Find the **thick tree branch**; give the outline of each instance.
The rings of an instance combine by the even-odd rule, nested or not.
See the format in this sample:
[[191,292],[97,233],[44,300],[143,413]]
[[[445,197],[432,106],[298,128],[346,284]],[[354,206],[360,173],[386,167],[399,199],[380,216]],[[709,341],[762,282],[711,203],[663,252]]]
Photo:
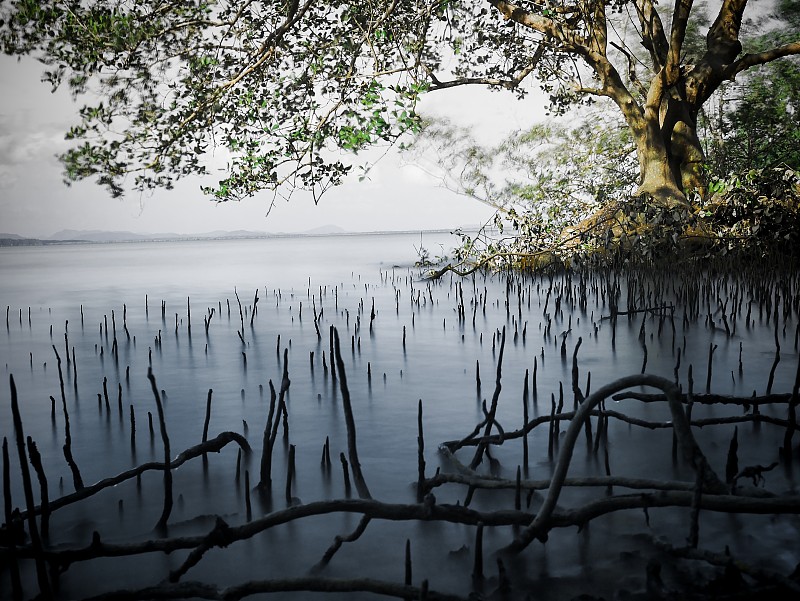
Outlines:
[[[64,568],[74,562],[106,557],[119,557],[158,552],[169,553],[182,549],[211,549],[217,547],[225,547],[235,542],[249,539],[276,526],[308,517],[342,513],[361,514],[370,518],[391,521],[443,521],[471,525],[482,523],[488,526],[524,525],[534,517],[530,512],[513,510],[479,511],[458,505],[429,503],[421,504],[395,504],[366,499],[337,499],[326,501],[317,501],[290,507],[238,526],[220,525],[219,521],[207,534],[194,536],[153,539],[134,543],[103,543],[97,535],[90,544],[82,548],[61,550],[45,549],[42,554],[46,560]],[[29,546],[15,548],[18,557],[33,557],[33,549]],[[193,565],[200,561],[198,556]]]
[[738,47],[737,52],[741,49],[741,45],[738,41],[739,33],[741,26],[744,11],[747,4],[747,0],[724,0],[718,14],[707,35],[707,47],[710,52],[716,49],[727,50],[732,47]]
[[672,417],[677,440],[685,459],[697,470],[701,470],[705,475],[704,481],[709,492],[718,494],[726,492],[726,487],[714,472],[694,439],[685,413],[678,398],[679,391],[674,383],[662,378],[646,374],[635,376],[628,376],[603,387],[590,395],[580,406],[566,432],[553,474],[552,483],[541,509],[534,520],[503,550],[510,553],[517,553],[521,551],[536,538],[546,540],[548,531],[552,526],[550,521],[571,461],[575,443],[592,409],[609,396],[632,386],[645,385],[654,386],[663,390],[667,399]]
[[667,60],[664,68],[668,86],[674,85],[678,78],[683,44],[685,38],[689,17],[693,4],[693,0],[678,0],[675,4],[672,22],[669,47],[667,55]]
[[769,50],[763,52],[746,54],[723,70],[723,79],[733,79],[739,73],[752,67],[762,65],[767,63],[787,56],[800,55],[800,41],[786,44],[782,46]]
[[591,27],[588,42],[589,47],[594,51],[605,56],[607,51],[608,41],[608,26],[605,9],[605,2],[601,1],[596,1],[591,3],[592,7]]
[[570,51],[577,52],[581,50],[585,52],[589,50],[583,43],[573,28],[566,28],[561,24],[552,19],[528,11],[513,3],[500,0],[486,0],[503,15],[505,19],[513,21],[527,28],[559,41]]
[[254,595],[261,595],[269,593],[308,592],[334,592],[345,593],[366,592],[403,599],[427,599],[431,601],[467,601],[462,597],[428,590],[426,582],[420,587],[365,578],[347,579],[338,579],[308,577],[303,578],[251,581],[226,588],[222,588],[199,582],[188,582],[177,584],[166,584],[135,590],[116,590],[93,597],[86,601],[126,601],[160,599],[177,599],[196,598],[223,601],[235,601]]
[[661,19],[658,13],[654,8],[652,0],[636,0],[634,4],[640,24],[642,40],[642,44],[650,53],[654,72],[658,72],[666,62],[669,46]]
[[[733,78],[739,71],[735,70],[728,72],[736,62],[736,58],[742,50],[742,45],[738,38],[747,0],[724,0],[716,18],[706,36],[707,51],[687,76],[684,84],[685,98],[697,111],[726,78]],[[751,66],[744,62],[741,70]],[[796,50],[788,54],[797,54]]]

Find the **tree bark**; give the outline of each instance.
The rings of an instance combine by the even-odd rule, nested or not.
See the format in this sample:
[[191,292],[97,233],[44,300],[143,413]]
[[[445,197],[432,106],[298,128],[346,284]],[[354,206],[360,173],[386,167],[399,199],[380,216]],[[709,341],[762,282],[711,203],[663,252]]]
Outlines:
[[704,197],[705,183],[703,168],[705,157],[696,129],[696,124],[678,120],[672,134],[671,147],[673,164],[672,166],[673,174],[680,178],[680,184],[685,194],[695,192]]
[[673,158],[671,154],[671,131],[665,131],[661,118],[662,88],[654,83],[648,95],[648,101],[644,108],[640,107],[624,85],[618,73],[612,68],[606,68],[605,92],[619,107],[633,136],[635,142],[640,172],[640,182],[636,195],[649,194],[658,204],[669,207],[686,204],[686,198],[682,190],[680,172],[672,170]]

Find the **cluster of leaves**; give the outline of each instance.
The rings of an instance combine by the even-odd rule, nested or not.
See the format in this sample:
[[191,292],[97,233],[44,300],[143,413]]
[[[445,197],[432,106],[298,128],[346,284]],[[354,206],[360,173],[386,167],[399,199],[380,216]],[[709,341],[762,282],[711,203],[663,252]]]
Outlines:
[[[432,60],[427,64],[441,66],[441,74],[428,69],[432,89],[479,84],[494,89],[511,89],[518,98],[525,97],[529,89],[521,83],[531,75],[535,75],[537,81],[548,94],[553,112],[561,115],[573,106],[588,101],[576,92],[571,82],[580,80],[580,71],[572,51],[563,43],[535,28],[523,26],[518,22],[500,14],[509,7],[503,2],[491,2],[477,3],[446,1],[437,3],[435,34],[430,37],[426,57]],[[585,39],[592,36],[590,11],[578,11],[568,2],[554,3],[562,6],[550,8],[550,4],[524,1],[516,3],[520,13],[529,11],[531,15],[538,15],[551,24],[554,32],[559,26],[571,31],[574,27]],[[444,78],[445,72],[451,79]]]
[[[55,89],[65,85],[84,102],[79,121],[67,134],[76,145],[63,155],[66,182],[94,177],[116,197],[128,189],[171,188],[176,180],[191,175],[209,175],[213,162],[227,161],[222,180],[203,189],[217,200],[237,199],[267,189],[305,188],[319,193],[341,181],[351,169],[352,155],[372,145],[389,144],[420,127],[415,102],[426,90],[473,83],[526,91],[517,85],[535,69],[546,86],[560,85],[552,100],[566,107],[568,92],[559,82],[576,74],[575,63],[557,50],[542,59],[541,33],[502,18],[495,5],[447,1],[406,0],[350,2],[292,0],[264,3],[222,1],[126,0],[59,1],[11,0],[0,5],[0,47],[7,54],[28,55],[47,65],[43,77]],[[549,12],[534,2],[526,7],[539,13]]]
[[[642,145],[647,80],[664,67],[669,73],[671,96],[655,88],[665,101],[689,92],[695,98],[684,109],[696,110],[720,81],[750,66],[800,52],[792,43],[773,54],[760,53],[747,62],[730,63],[739,50],[738,32],[746,2],[725,2],[705,45],[691,43],[704,15],[688,2],[676,3],[669,40],[664,25],[669,14],[653,0],[574,1],[494,0],[483,2],[409,0],[342,2],[331,0],[282,0],[274,2],[132,0],[10,0],[0,5],[0,45],[5,53],[33,56],[48,65],[44,78],[57,88],[66,81],[75,95],[86,99],[80,122],[68,135],[77,144],[63,156],[68,181],[95,176],[116,195],[123,193],[130,174],[137,189],[170,188],[177,178],[209,172],[209,157],[228,161],[222,180],[204,190],[220,201],[252,195],[262,189],[303,188],[319,192],[341,182],[351,169],[354,154],[370,146],[393,143],[421,126],[415,103],[425,91],[475,84],[513,90],[520,98],[528,90],[521,82],[534,75],[548,95],[555,115],[592,98],[612,98]],[[523,186],[516,192],[525,197],[535,186]],[[696,54],[698,65],[683,63]],[[643,46],[650,56],[636,55]]]
[[[587,179],[570,180],[562,189],[546,187],[541,196],[527,197],[518,194],[519,184],[506,181],[507,201],[514,197],[529,210],[520,210],[508,204],[497,211],[493,219],[476,233],[457,232],[460,242],[453,252],[453,260],[460,265],[477,265],[493,269],[520,268],[544,268],[553,264],[627,262],[650,263],[677,258],[703,260],[727,255],[751,258],[779,253],[785,257],[796,256],[800,247],[800,171],[785,165],[751,170],[746,175],[723,178],[711,175],[707,196],[694,195],[690,206],[667,206],[653,201],[648,195],[632,195],[635,163],[621,173],[611,170],[619,184],[610,187],[613,193],[602,197],[604,202],[591,202],[599,198],[598,187],[590,188],[600,172],[594,164],[586,169]],[[580,204],[571,205],[565,189],[582,183],[597,195]],[[574,157],[565,152],[560,158],[576,169]],[[551,218],[557,211],[556,206],[563,211],[557,220]],[[550,161],[556,161],[557,153],[548,155]],[[549,185],[559,180],[552,174]],[[538,163],[541,169],[546,161]]]
[[700,208],[699,216],[714,236],[714,250],[721,254],[733,253],[740,254],[766,254],[776,252],[797,256],[800,240],[800,172],[784,164],[773,167],[752,170],[743,177],[734,176],[724,180],[715,179],[710,186],[716,191]]
[[[724,84],[716,93],[704,111],[699,114],[709,172],[718,179],[732,179],[738,174],[742,177],[754,170],[769,169],[783,165],[795,170],[800,168],[800,60],[795,56],[768,63],[748,72],[746,76]],[[800,4],[793,0],[778,0],[774,13],[759,24],[749,24],[758,34],[750,39],[745,51],[753,54],[796,38],[800,29]],[[750,181],[758,179],[751,176]]]
[[[568,124],[550,123],[517,133],[495,148],[481,148],[466,131],[432,123],[425,138],[439,153],[445,183],[498,209],[497,217],[474,238],[465,238],[459,254],[507,263],[512,257],[546,252],[573,254],[590,251],[600,238],[583,235],[580,224],[603,207],[624,206],[622,221],[635,231],[634,240],[644,240],[642,224],[655,241],[675,239],[674,225],[685,217],[628,200],[639,176],[631,133],[635,135],[642,175],[651,174],[642,149],[648,148],[681,173],[688,189],[699,185],[694,117],[721,82],[760,64],[768,67],[730,91],[736,98],[721,100],[720,119],[706,118],[711,175],[721,179],[782,164],[798,170],[800,65],[782,58],[799,55],[800,11],[795,0],[778,0],[777,12],[791,26],[756,32],[743,56],[739,33],[747,2],[724,2],[711,26],[702,2],[675,2],[667,36],[668,10],[652,0],[475,2],[412,0],[341,2],[330,0],[282,0],[274,2],[143,0],[11,0],[0,4],[0,45],[5,53],[34,56],[48,66],[44,77],[55,89],[66,83],[75,97],[86,100],[77,125],[67,134],[76,144],[63,155],[67,182],[93,176],[116,196],[132,185],[137,189],[170,188],[179,177],[208,174],[215,159],[228,161],[220,181],[203,189],[218,201],[242,198],[264,190],[308,189],[317,196],[346,177],[356,154],[371,146],[394,143],[421,128],[416,100],[427,91],[475,84],[527,94],[523,82],[533,74],[549,96],[551,112],[558,115],[577,104],[599,98],[616,104],[618,119],[596,112]],[[658,172],[639,183],[662,201],[684,196],[675,178]],[[618,226],[605,239],[626,246],[630,236]],[[658,127],[652,127],[653,114],[663,114]]]
[[[264,3],[222,1],[126,0],[59,1],[10,0],[0,5],[0,46],[5,53],[35,57],[46,65],[44,77],[55,89],[65,85],[84,103],[79,122],[67,134],[76,145],[63,155],[66,182],[94,177],[116,197],[128,189],[171,188],[176,180],[191,175],[210,175],[215,163],[227,161],[222,179],[203,190],[220,202],[252,195],[263,189],[309,189],[318,194],[342,181],[352,168],[353,154],[373,145],[393,144],[408,132],[418,131],[417,98],[428,90],[471,84],[512,89],[521,97],[527,89],[519,83],[534,72],[549,92],[556,111],[563,111],[577,96],[566,83],[580,76],[573,56],[561,48],[562,43],[543,45],[559,23],[575,16],[574,10],[553,11],[535,2],[523,2],[524,8],[548,21],[548,35],[501,15],[505,3],[435,2],[408,0],[349,2],[294,0]],[[587,40],[591,33],[586,14],[568,27]]]
[[87,103],[80,112],[80,122],[67,134],[76,144],[63,157],[67,182],[94,176],[116,196],[128,189],[170,188],[178,178],[208,173],[215,160],[227,160],[224,177],[204,190],[217,200],[238,199],[264,189],[306,188],[318,192],[340,182],[352,167],[341,156],[374,144],[391,143],[420,125],[415,109],[418,96],[425,90],[409,69],[421,52],[429,19],[414,0],[395,3],[395,11],[378,1],[348,3],[287,0],[265,3],[220,1],[102,0],[79,2],[16,0],[0,5],[0,45],[5,53],[32,56],[47,64],[44,77],[55,89],[67,83],[73,95]]
[[688,230],[696,227],[697,222],[695,216],[684,206],[669,207],[654,202],[646,195],[631,197],[620,203],[607,207],[604,215],[586,228],[577,228],[583,244],[569,259],[591,261],[597,259],[602,261],[619,260],[630,262],[652,262],[678,251]]
[[[481,148],[463,134],[437,125],[427,131],[441,142],[439,162],[446,172],[445,185],[489,203],[499,210],[493,222],[474,236],[463,235],[457,255],[463,262],[501,267],[531,265],[530,257],[546,251],[563,262],[588,257],[651,261],[674,252],[705,257],[715,254],[786,252],[798,234],[797,177],[800,160],[800,63],[792,56],[762,66],[723,86],[700,115],[699,134],[706,153],[705,188],[690,196],[691,210],[659,205],[646,195],[632,195],[638,175],[631,137],[622,122],[600,108],[568,126],[550,123],[515,133],[495,148]],[[757,53],[793,39],[800,27],[800,5],[781,0],[771,18],[744,26],[753,33],[744,52]],[[684,47],[689,62],[705,53],[707,20],[701,10],[689,24]]]
[[720,173],[746,173],[754,169],[760,169],[783,164],[800,167],[800,73],[800,61],[786,60],[763,67],[746,80],[746,87],[738,90],[739,98],[734,110],[724,117],[727,121],[721,144],[713,147],[713,159]]

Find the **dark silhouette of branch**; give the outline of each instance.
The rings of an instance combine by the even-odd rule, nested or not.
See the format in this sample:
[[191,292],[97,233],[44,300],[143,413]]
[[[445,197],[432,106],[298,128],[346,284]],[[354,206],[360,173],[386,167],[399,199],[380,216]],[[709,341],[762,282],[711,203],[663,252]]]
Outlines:
[[365,480],[362,473],[357,449],[355,425],[345,371],[340,349],[340,344],[338,330],[334,328],[333,332],[334,336],[335,354],[335,358],[339,375],[340,388],[342,395],[342,405],[344,410],[347,433],[347,442],[349,459],[356,488],[361,499],[370,499],[372,498]]
[[[501,383],[502,365],[504,351],[506,338],[506,332],[505,327],[503,327],[500,345],[496,375],[496,382],[495,389],[493,394],[490,408],[485,420],[484,440],[489,435],[492,427],[495,423],[495,417],[500,393],[502,387]],[[479,443],[478,447],[472,460],[469,466],[473,471],[481,462],[487,446],[485,443]],[[504,432],[501,436],[505,439]]]
[[660,377],[646,374],[624,377],[601,388],[586,398],[579,408],[566,431],[554,471],[550,488],[541,508],[534,519],[503,551],[510,553],[518,553],[530,544],[535,538],[545,541],[547,537],[547,532],[552,526],[549,522],[564,483],[578,435],[592,409],[614,393],[629,387],[645,385],[660,388],[665,394],[673,420],[673,425],[678,444],[685,459],[697,470],[702,470],[704,488],[710,493],[725,493],[726,487],[713,470],[697,444],[691,431],[690,426],[678,397],[678,388],[673,382]]
[[156,403],[162,440],[164,448],[164,460],[163,464],[164,480],[164,503],[162,513],[156,525],[156,529],[165,531],[173,504],[172,475],[170,464],[170,445],[161,398],[157,387],[155,378],[152,372],[152,368],[148,368],[148,377]]
[[368,592],[391,597],[421,599],[424,588],[427,601],[467,601],[462,597],[441,593],[427,589],[427,581],[423,582],[423,587],[417,587],[365,578],[353,579],[330,579],[314,577],[292,579],[279,579],[260,581],[252,581],[222,589],[201,582],[190,582],[163,585],[136,590],[122,590],[109,592],[88,599],[85,601],[129,601],[153,599],[174,599],[197,598],[224,601],[234,601],[257,594],[285,592]]
[[[148,462],[114,476],[102,480],[90,486],[85,487],[78,491],[49,501],[49,511],[51,512],[90,497],[105,489],[110,488],[137,477],[148,471],[156,470],[160,471],[164,470],[164,464],[160,462]],[[189,448],[178,455],[169,465],[170,469],[174,470],[190,460],[211,452],[219,452],[228,444],[232,442],[237,443],[248,458],[251,452],[251,447],[243,436],[234,432],[227,431],[208,441]],[[43,510],[39,505],[33,509],[37,515]],[[27,512],[22,512],[20,517],[27,518]]]
[[[519,526],[529,523],[533,516],[528,512],[514,510],[478,511],[459,505],[427,503],[423,504],[393,504],[367,499],[336,499],[292,506],[238,526],[230,526],[222,520],[217,521],[211,531],[203,535],[154,539],[131,543],[119,544],[102,542],[99,534],[95,533],[92,542],[84,548],[60,550],[45,549],[42,556],[53,565],[66,567],[75,562],[105,557],[121,557],[156,552],[169,553],[182,549],[197,550],[191,565],[196,565],[207,550],[216,547],[226,547],[235,542],[248,539],[274,527],[308,517],[338,513],[358,513],[371,518],[392,521],[443,521],[468,525],[476,525],[481,522],[488,526]],[[33,557],[34,550],[28,546],[19,546],[15,551],[18,557]]]

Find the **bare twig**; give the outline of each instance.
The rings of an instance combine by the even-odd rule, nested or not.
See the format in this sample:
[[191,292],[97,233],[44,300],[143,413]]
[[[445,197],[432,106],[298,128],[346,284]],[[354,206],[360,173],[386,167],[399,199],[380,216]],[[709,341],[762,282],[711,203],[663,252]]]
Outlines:
[[[492,427],[495,423],[495,417],[500,393],[502,388],[501,381],[502,365],[506,336],[505,326],[502,331],[496,376],[496,382],[490,408],[485,420],[486,424],[484,432],[484,438],[489,435]],[[486,443],[481,443],[476,450],[475,454],[469,466],[473,470],[480,464],[487,447]]]

